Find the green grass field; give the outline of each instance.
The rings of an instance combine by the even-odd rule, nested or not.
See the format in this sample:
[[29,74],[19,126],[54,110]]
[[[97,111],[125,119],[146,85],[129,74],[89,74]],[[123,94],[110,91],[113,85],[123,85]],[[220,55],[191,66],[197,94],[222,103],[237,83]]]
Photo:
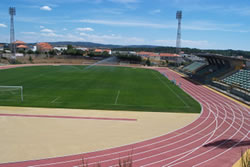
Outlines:
[[165,112],[179,112],[200,113],[200,105],[177,86],[173,84],[157,71],[146,69],[118,67],[96,66],[86,69],[86,66],[37,66],[35,67],[27,67],[4,70],[0,70],[0,86],[23,86],[24,90],[24,101],[21,103],[20,96],[20,91],[8,89],[0,89],[0,105],[5,106],[47,107],[51,108],[68,108],[91,109],[120,110],[146,111]]

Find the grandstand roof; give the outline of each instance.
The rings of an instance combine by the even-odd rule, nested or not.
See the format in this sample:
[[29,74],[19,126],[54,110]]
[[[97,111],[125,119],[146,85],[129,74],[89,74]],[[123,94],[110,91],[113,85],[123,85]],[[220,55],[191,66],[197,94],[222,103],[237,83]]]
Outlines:
[[230,56],[225,56],[220,54],[216,54],[204,53],[198,53],[200,54],[196,54],[196,56],[206,58],[213,58],[211,57],[216,58],[231,60],[237,60],[240,61],[238,60],[245,61],[249,61],[249,59],[240,57]]

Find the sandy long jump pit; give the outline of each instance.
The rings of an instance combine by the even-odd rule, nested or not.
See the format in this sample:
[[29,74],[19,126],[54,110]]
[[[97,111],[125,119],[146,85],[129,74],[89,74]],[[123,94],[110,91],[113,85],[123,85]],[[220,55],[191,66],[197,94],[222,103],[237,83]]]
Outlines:
[[0,163],[22,161],[77,154],[85,152],[90,152],[109,148],[133,143],[162,135],[182,127],[194,121],[200,115],[198,114],[155,113],[149,112],[115,111],[82,110],[72,109],[53,109],[6,107],[0,107],[0,148],[1,152],[0,157]]

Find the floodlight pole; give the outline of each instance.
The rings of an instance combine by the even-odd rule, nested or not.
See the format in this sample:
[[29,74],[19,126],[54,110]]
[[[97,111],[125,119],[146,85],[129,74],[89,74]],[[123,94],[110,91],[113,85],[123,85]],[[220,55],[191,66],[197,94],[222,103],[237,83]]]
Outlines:
[[179,54],[181,50],[181,25],[182,15],[182,11],[177,11],[176,16],[177,21],[178,19],[178,26],[177,33],[176,48],[176,54]]
[[13,58],[16,59],[16,50],[15,41],[15,37],[14,22],[14,17],[16,14],[16,9],[15,7],[11,7],[9,8],[10,20],[10,49],[13,54]]

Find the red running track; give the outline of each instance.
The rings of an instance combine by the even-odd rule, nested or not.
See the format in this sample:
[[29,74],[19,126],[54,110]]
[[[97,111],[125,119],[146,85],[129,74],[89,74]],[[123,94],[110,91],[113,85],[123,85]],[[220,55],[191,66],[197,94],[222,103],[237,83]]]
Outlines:
[[[118,167],[119,160],[125,160],[132,157],[133,167],[173,167],[171,166],[180,167],[198,166],[215,167],[231,167],[240,157],[241,151],[243,151],[250,147],[250,136],[249,132],[250,114],[250,109],[235,102],[200,85],[197,85],[183,78],[178,74],[167,69],[159,68],[155,68],[160,72],[165,75],[170,79],[174,78],[177,82],[181,84],[182,89],[198,101],[199,101],[202,107],[202,112],[199,118],[192,123],[182,128],[171,133],[148,140],[132,144],[100,151],[62,157],[11,163],[0,164],[0,167],[83,167],[82,162],[82,157],[89,167],[96,166],[99,162],[102,167]],[[166,85],[162,81],[162,85]],[[156,79],[161,79],[156,76]]]

